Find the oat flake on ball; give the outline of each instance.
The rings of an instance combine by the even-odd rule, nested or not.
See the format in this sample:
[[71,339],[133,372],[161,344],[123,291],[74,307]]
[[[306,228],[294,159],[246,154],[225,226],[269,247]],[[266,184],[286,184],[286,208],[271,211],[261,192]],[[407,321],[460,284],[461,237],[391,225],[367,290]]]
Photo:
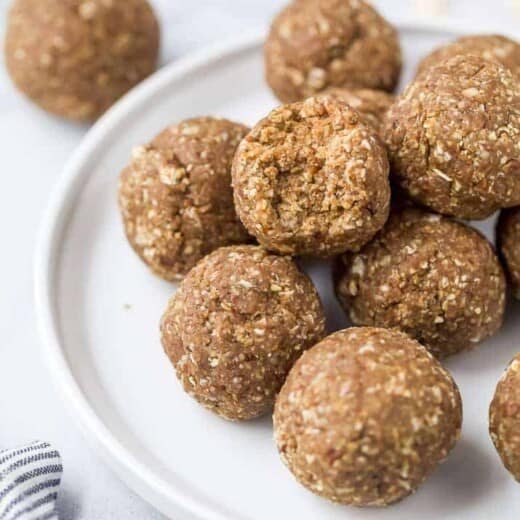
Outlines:
[[355,324],[401,329],[416,339],[436,356],[441,358],[469,349],[495,333],[502,326],[505,304],[505,282],[502,269],[492,247],[482,235],[465,225],[419,209],[394,210],[387,224],[374,240],[355,255],[344,255],[337,260],[334,277],[336,293],[340,302]]
[[228,420],[246,420],[259,416],[271,410],[275,397],[293,364],[303,351],[323,338],[325,327],[323,309],[314,285],[290,258],[274,255],[257,246],[236,246],[220,249],[201,260],[183,281],[178,291],[170,301],[161,323],[162,343],[186,392],[207,408]]
[[384,506],[397,502],[415,491],[441,461],[445,459],[459,438],[462,420],[462,404],[457,386],[447,371],[418,343],[399,331],[373,328],[351,328],[329,336],[302,356],[292,369],[277,399],[274,414],[275,439],[282,459],[300,483],[316,494],[339,503],[357,506]]
[[362,0],[295,0],[275,18],[265,45],[265,67],[267,81],[281,102],[293,102],[312,96],[330,86],[380,89],[392,91],[398,82],[401,68],[401,54],[397,31],[368,4]]
[[474,56],[458,56],[431,68],[412,84],[390,109],[385,125],[384,136],[388,149],[392,173],[395,180],[412,198],[440,213],[467,219],[484,219],[499,209],[520,204],[520,85],[511,72],[498,63]]
[[520,300],[520,207],[517,207],[502,211],[497,225],[497,246],[503,262],[511,287],[514,297]]
[[498,61],[516,75],[520,78],[520,43],[500,35],[474,35],[460,38],[452,43],[439,48],[435,50],[421,61],[418,68],[418,75],[425,73],[431,67],[458,55],[475,55],[484,58]]
[[506,469],[520,482],[520,358],[519,354],[511,363],[498,383],[495,394],[490,406],[489,419],[490,435],[497,451]]
[[395,101],[395,97],[392,95],[380,90],[337,88],[333,87],[324,91],[324,94],[334,96],[343,101],[356,110],[357,110],[363,122],[372,126],[380,134],[387,113],[390,107]]
[[234,207],[231,183],[231,163],[238,144],[248,131],[245,126],[227,120],[208,117],[202,117],[183,121],[164,130],[150,144],[136,148],[130,165],[121,172],[119,190],[119,204],[127,237],[134,250],[155,274],[167,280],[179,280],[204,256],[219,247],[247,242],[251,239],[237,217]]
[[361,122],[359,114],[344,103],[329,96],[321,96],[277,108],[255,126],[239,146],[233,164],[232,175],[237,213],[248,230],[265,247],[279,253],[299,255],[329,256],[348,250],[357,250],[374,236],[386,221],[389,209],[390,192],[386,151],[373,129]]
[[98,117],[125,93],[155,70],[159,48],[159,25],[147,0],[14,0],[8,18],[5,45],[6,65],[13,80],[18,88],[42,108],[57,115],[77,120],[92,120]]

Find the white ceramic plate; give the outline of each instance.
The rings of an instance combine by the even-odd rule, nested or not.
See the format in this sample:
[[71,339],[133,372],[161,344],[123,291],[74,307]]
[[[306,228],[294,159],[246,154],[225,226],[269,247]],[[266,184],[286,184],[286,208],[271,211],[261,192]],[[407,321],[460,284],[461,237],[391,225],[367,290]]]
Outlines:
[[[45,355],[52,377],[89,440],[126,483],[164,513],[179,520],[271,520],[293,518],[300,520],[374,518],[384,514],[386,519],[421,518],[517,518],[520,513],[520,492],[500,463],[487,435],[487,409],[497,380],[510,358],[520,349],[520,308],[510,309],[504,331],[474,352],[450,360],[448,364],[461,388],[465,410],[464,436],[448,461],[442,465],[416,495],[383,512],[339,507],[317,498],[298,485],[279,460],[273,441],[270,418],[239,425],[226,422],[205,411],[183,393],[161,348],[158,335],[158,320],[175,287],[152,276],[131,251],[124,238],[116,204],[117,177],[134,146],[147,141],[166,125],[189,116],[212,114],[252,124],[277,104],[263,81],[261,36],[203,53],[165,67],[115,106],[90,132],[68,166],[51,202],[42,230],[36,261],[36,299]],[[403,80],[410,79],[417,60],[434,46],[457,36],[457,31],[427,26],[406,26],[401,31],[407,67]],[[347,326],[347,321],[333,299],[327,264],[307,264],[326,305],[331,330]]]

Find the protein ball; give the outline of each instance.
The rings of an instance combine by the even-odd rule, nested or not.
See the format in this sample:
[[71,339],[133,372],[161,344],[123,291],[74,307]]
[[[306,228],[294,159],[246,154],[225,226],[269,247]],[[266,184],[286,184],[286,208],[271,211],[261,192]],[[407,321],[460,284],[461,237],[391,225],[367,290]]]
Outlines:
[[504,274],[492,247],[480,233],[465,225],[440,216],[417,209],[409,208],[392,212],[388,223],[375,239],[357,254],[343,256],[337,259],[334,277],[337,297],[353,323],[400,329],[416,339],[437,357],[442,358],[468,349],[494,334],[502,325],[506,299]]
[[136,148],[129,166],[121,172],[119,190],[119,204],[127,237],[134,250],[155,274],[169,281],[181,279],[203,256],[222,246],[231,245],[251,241],[239,220],[234,209],[231,182],[231,163],[238,144],[249,130],[243,125],[222,119],[202,117],[183,121],[164,130],[150,144]]
[[520,85],[511,72],[498,63],[473,56],[457,56],[431,69],[412,84],[390,109],[385,123],[384,138],[387,144],[393,178],[414,199],[440,213],[467,219],[484,219],[499,209],[520,204]]
[[161,323],[162,343],[186,392],[207,408],[228,420],[243,420],[255,418],[271,410],[276,396],[293,364],[303,351],[323,338],[325,327],[324,313],[319,297],[311,281],[290,258],[274,255],[257,246],[237,246],[219,249],[199,262],[183,281],[178,291],[170,301]]
[[275,439],[282,459],[300,483],[316,494],[339,503],[358,506],[385,506],[401,500],[413,492],[449,453],[460,436],[462,417],[462,404],[457,386],[447,371],[418,343],[399,331],[373,328],[351,328],[329,336],[302,356],[292,369],[277,399],[274,414]]
[[489,410],[489,421],[490,435],[497,451],[501,458],[504,465],[519,483],[520,481],[520,438],[518,434],[520,430],[520,354],[511,363],[497,385],[496,391]]
[[463,37],[448,45],[438,48],[422,60],[418,68],[418,75],[425,73],[431,67],[458,55],[475,55],[488,60],[497,60],[514,74],[520,77],[520,44],[506,37],[499,35],[476,35]]
[[361,0],[295,0],[275,18],[265,45],[265,68],[267,81],[278,98],[283,102],[293,102],[312,96],[330,86],[380,89],[392,91],[398,82],[401,68],[401,54],[397,31],[369,5]]
[[348,250],[357,250],[374,236],[388,218],[390,192],[386,150],[373,129],[362,123],[359,114],[343,102],[330,96],[321,96],[275,109],[264,119],[258,123],[238,147],[232,169],[235,203],[238,214],[247,229],[265,247],[279,253],[298,255],[330,256]]
[[497,226],[497,246],[508,276],[512,291],[515,298],[520,299],[520,207],[502,211]]
[[359,112],[362,120],[365,124],[370,125],[379,133],[381,132],[385,117],[390,107],[395,101],[395,97],[392,95],[380,90],[363,89],[331,88],[324,91],[324,94],[334,96],[343,101]]
[[144,0],[14,0],[8,18],[5,48],[6,65],[13,80],[19,89],[42,108],[57,115],[77,120],[93,120],[99,116],[125,93],[155,70],[159,46],[159,26],[149,3]]

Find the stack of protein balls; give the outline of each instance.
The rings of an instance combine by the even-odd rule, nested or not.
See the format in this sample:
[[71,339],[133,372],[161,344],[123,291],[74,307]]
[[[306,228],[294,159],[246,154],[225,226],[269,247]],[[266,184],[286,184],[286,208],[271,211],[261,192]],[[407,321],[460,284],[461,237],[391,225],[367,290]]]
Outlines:
[[[413,492],[451,451],[461,432],[462,405],[458,387],[438,359],[464,351],[495,334],[502,324],[506,299],[506,276],[492,245],[477,231],[456,219],[485,219],[497,211],[520,204],[520,45],[499,35],[467,37],[437,51],[423,61],[415,81],[396,99],[390,94],[398,82],[402,57],[396,30],[362,0],[296,0],[276,17],[264,49],[267,81],[283,104],[249,130],[239,123],[203,116],[172,125],[136,151],[120,179],[119,202],[128,239],[135,250],[155,273],[167,280],[183,280],[160,321],[162,343],[186,392],[210,410],[229,420],[248,420],[274,410],[275,437],[281,457],[299,482],[315,493],[340,503],[363,506],[392,504]],[[491,436],[507,468],[520,479],[520,359],[511,365],[491,406]],[[333,259],[336,296],[356,327],[326,336],[324,312],[315,286],[292,259],[301,255]],[[520,210],[504,210],[498,230],[502,256],[515,294],[520,292]]]
[[[119,203],[129,243],[153,272],[168,281],[183,280],[160,321],[162,343],[186,392],[212,411],[229,420],[249,420],[274,410],[275,437],[281,457],[298,480],[313,492],[340,503],[363,506],[392,504],[413,492],[449,453],[460,436],[463,404],[456,384],[438,360],[471,348],[496,333],[502,324],[506,299],[506,269],[512,293],[520,298],[520,208],[520,130],[520,44],[500,36],[469,36],[432,53],[422,62],[416,78],[400,97],[392,97],[401,72],[401,52],[396,30],[363,0],[294,0],[275,20],[265,46],[266,81],[283,104],[250,129],[236,122],[204,116],[176,123],[136,150],[120,178]],[[7,66],[18,87],[46,110],[77,120],[95,119],[132,86],[152,72],[157,62],[159,31],[156,19],[146,0],[14,0],[5,44]],[[490,434],[506,467],[520,480],[520,356],[501,379],[490,409]],[[336,296],[355,326],[326,337],[324,310],[315,286],[292,259],[299,256],[332,257]],[[501,209],[497,235],[502,264],[483,235],[457,219],[484,219]]]

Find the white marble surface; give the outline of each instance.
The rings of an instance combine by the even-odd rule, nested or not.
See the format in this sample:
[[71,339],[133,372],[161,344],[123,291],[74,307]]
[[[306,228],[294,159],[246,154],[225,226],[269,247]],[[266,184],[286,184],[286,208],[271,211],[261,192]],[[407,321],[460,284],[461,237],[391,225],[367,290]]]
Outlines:
[[[88,129],[43,114],[19,95],[10,84],[2,62],[0,66],[0,169],[2,193],[0,208],[0,236],[2,240],[0,269],[0,447],[10,447],[36,439],[50,440],[59,448],[64,460],[65,471],[59,502],[61,517],[66,520],[129,519],[157,519],[163,517],[122,485],[89,449],[80,433],[64,410],[43,366],[40,354],[40,342],[36,332],[32,292],[32,260],[36,234],[48,195],[60,173],[64,163]],[[161,19],[163,32],[162,63],[166,63],[193,50],[224,38],[228,39],[265,25],[273,14],[285,1],[278,0],[152,0]],[[516,31],[520,20],[520,10],[517,0],[488,1],[484,0],[441,0],[433,11],[426,0],[380,0],[375,2],[393,21],[434,11],[464,20],[469,26],[487,24],[495,30]],[[9,0],[0,0],[0,36],[2,40]]]

